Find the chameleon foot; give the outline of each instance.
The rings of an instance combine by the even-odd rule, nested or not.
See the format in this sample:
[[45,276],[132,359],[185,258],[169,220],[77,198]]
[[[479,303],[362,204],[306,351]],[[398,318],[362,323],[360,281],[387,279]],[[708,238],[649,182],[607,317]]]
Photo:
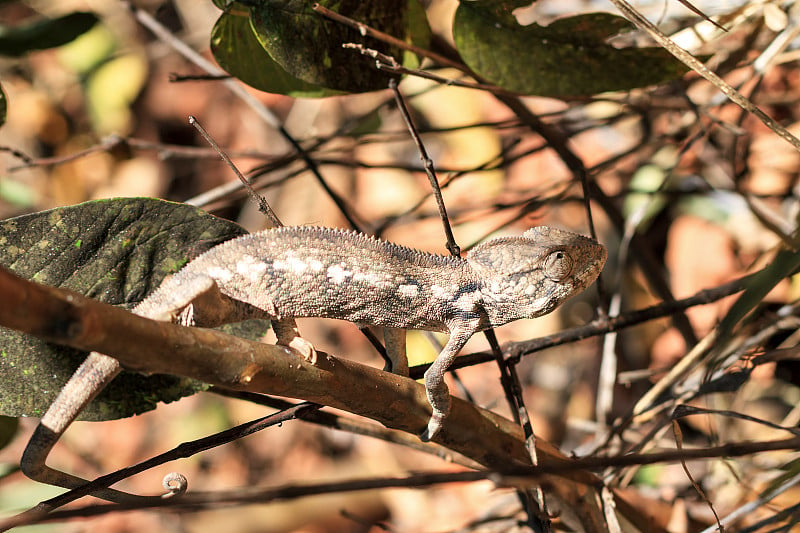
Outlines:
[[[430,368],[426,371],[424,376],[427,399],[432,408],[432,412],[431,417],[426,428],[420,436],[421,440],[426,442],[434,438],[441,429],[444,421],[450,411],[451,404],[448,387],[444,381],[443,370],[447,368],[451,362],[451,357],[447,357],[441,358],[441,354]],[[455,350],[448,350],[449,342],[443,351],[446,357],[449,354],[455,354]]]
[[291,340],[288,346],[292,349],[297,352],[303,357],[305,361],[311,363],[312,365],[316,365],[318,359],[316,350],[310,342],[300,337],[296,337]]
[[316,351],[311,343],[301,337],[294,319],[286,319],[284,320],[277,320],[273,321],[272,326],[277,338],[277,344],[288,347],[301,355],[306,362],[316,365],[318,360]]

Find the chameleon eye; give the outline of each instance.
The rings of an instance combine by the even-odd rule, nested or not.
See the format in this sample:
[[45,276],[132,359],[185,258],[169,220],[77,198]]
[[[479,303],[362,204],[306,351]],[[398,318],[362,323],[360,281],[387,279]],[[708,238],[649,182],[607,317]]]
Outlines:
[[557,282],[560,282],[571,274],[574,266],[574,262],[570,255],[565,250],[558,250],[551,253],[545,258],[543,266],[545,275],[549,278]]

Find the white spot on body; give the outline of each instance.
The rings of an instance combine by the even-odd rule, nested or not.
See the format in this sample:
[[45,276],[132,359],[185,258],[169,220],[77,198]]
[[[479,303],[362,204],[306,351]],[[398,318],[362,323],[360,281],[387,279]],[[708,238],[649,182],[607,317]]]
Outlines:
[[250,255],[246,255],[238,260],[235,266],[236,273],[252,282],[260,281],[264,276],[268,268],[266,263]]
[[347,278],[353,276],[353,272],[345,269],[340,265],[332,265],[328,267],[326,274],[333,284],[341,284],[345,282]]
[[229,269],[222,267],[218,267],[212,266],[207,269],[207,273],[210,277],[219,282],[225,283],[230,281],[233,277],[233,273]]
[[532,296],[539,288],[536,284],[531,284],[526,286],[524,290],[524,294],[527,296]]
[[419,288],[417,285],[409,284],[404,284],[399,286],[397,290],[400,295],[409,298],[413,298],[417,297],[419,292]]
[[452,285],[449,287],[443,287],[435,284],[431,286],[431,292],[434,297],[439,300],[451,300],[453,299],[458,288],[456,285]]
[[541,309],[545,307],[550,301],[550,297],[547,296],[536,299],[531,305],[531,306],[537,309]]
[[[301,274],[310,267],[305,261],[297,257],[291,253],[287,253],[284,259],[276,259],[273,263],[273,269],[277,271],[281,270],[290,271],[296,274]],[[322,266],[320,262],[319,266],[319,270],[321,270]],[[312,261],[315,265],[319,261]],[[314,265],[310,266],[313,270]]]
[[460,295],[456,301],[455,305],[458,310],[465,312],[469,312],[474,311],[477,307],[480,300],[480,293],[473,291],[471,292],[466,292]]
[[287,264],[290,270],[296,273],[301,273],[305,271],[308,267],[307,263],[302,260],[295,257],[287,257]]
[[371,272],[370,273],[356,272],[353,275],[353,281],[361,282],[377,287],[391,287],[392,285],[391,281],[383,274]]

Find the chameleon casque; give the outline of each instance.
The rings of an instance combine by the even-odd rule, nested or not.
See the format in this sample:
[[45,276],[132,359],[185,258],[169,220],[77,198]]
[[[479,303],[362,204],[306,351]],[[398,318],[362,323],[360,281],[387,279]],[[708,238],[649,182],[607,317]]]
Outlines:
[[[299,337],[293,318],[302,317],[326,317],[385,328],[386,345],[394,372],[408,375],[404,329],[419,329],[449,333],[449,340],[425,375],[425,386],[433,414],[421,437],[424,441],[434,438],[446,421],[451,399],[443,376],[462,347],[474,333],[522,318],[533,318],[551,312],[568,298],[585,290],[598,276],[608,256],[605,247],[588,237],[549,227],[534,227],[520,236],[496,238],[477,245],[463,259],[426,253],[351,231],[313,227],[284,227],[242,236],[223,243],[192,260],[134,308],[132,312],[148,318],[204,326],[218,325],[217,311],[229,321],[269,317],[281,345],[293,347],[312,362],[316,356],[312,346]],[[49,452],[76,416],[121,370],[117,360],[93,351],[70,379],[40,421],[24,453],[21,466],[25,475],[42,482],[71,489],[87,483],[84,479],[47,467],[45,461]],[[228,308],[208,312],[196,302],[211,293]],[[94,495],[115,501],[127,499],[124,492],[107,489]]]

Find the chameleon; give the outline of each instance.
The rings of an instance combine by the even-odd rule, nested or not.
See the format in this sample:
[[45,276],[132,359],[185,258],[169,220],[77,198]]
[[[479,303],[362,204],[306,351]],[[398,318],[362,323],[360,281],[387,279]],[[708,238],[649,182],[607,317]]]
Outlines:
[[[409,375],[405,346],[405,329],[426,330],[449,333],[449,339],[423,377],[432,415],[420,438],[425,441],[434,439],[442,428],[450,408],[450,397],[444,375],[468,339],[475,333],[516,320],[544,315],[594,282],[608,257],[605,247],[589,237],[546,226],[532,227],[520,236],[494,238],[472,248],[463,258],[427,253],[348,230],[310,227],[272,228],[239,237],[217,245],[185,265],[136,306],[131,312],[144,317],[190,325],[210,326],[252,318],[270,318],[279,345],[292,348],[313,363],[317,355],[312,345],[300,337],[293,318],[306,317],[334,318],[383,328],[388,356],[394,373]],[[119,362],[108,356],[92,351],[67,383],[41,419],[22,456],[21,469],[30,479],[67,488],[77,488],[87,481],[47,466],[46,459],[56,442],[81,411],[121,370]],[[114,501],[125,500],[124,492],[108,489],[93,494]]]

